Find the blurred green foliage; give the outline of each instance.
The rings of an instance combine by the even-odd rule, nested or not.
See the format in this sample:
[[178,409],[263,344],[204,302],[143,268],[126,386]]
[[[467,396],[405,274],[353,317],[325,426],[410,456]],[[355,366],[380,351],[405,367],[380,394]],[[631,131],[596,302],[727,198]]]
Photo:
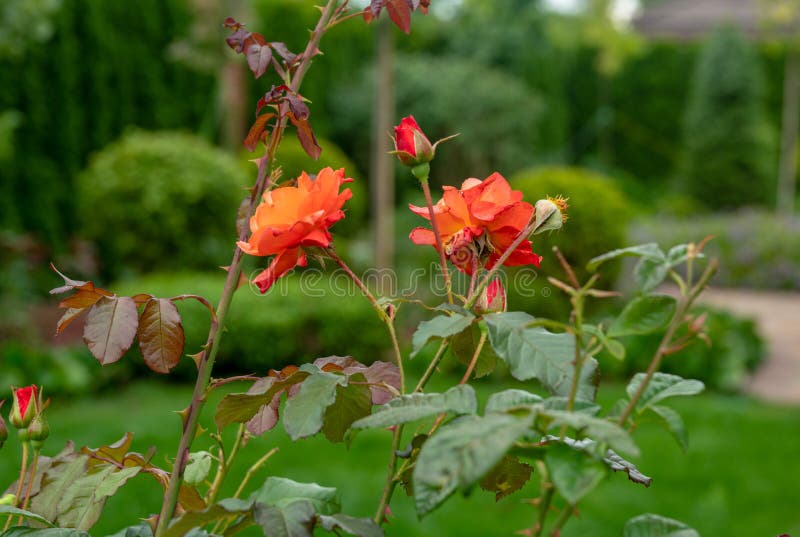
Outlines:
[[151,132],[134,130],[94,156],[88,169],[78,177],[77,194],[82,236],[97,243],[105,277],[158,269],[209,269],[226,263],[233,249],[237,234],[235,228],[237,209],[245,195],[246,175],[235,159],[201,139],[189,134],[169,132]]
[[714,236],[704,249],[707,256],[719,258],[719,270],[712,283],[721,286],[795,290],[800,288],[800,218],[783,218],[764,211],[743,210],[732,214],[671,217],[661,215],[638,219],[632,227],[631,243],[656,242],[665,245],[697,242],[707,235]]
[[[267,373],[269,369],[279,369],[285,365],[307,362],[321,356],[351,355],[365,364],[385,357],[387,351],[385,326],[378,318],[369,303],[343,274],[336,273],[331,278],[314,266],[305,271],[283,278],[265,295],[260,295],[256,288],[245,285],[237,291],[226,319],[226,330],[219,353],[217,373]],[[111,286],[119,295],[146,292],[162,297],[175,296],[184,293],[200,294],[216,305],[223,286],[224,274],[221,270],[218,275],[195,273],[162,273],[124,281]],[[186,334],[186,355],[198,352],[206,340],[209,325],[208,312],[198,304],[189,301],[178,304]],[[197,372],[192,360],[185,359],[176,372],[191,380]],[[135,353],[130,358],[145,368]],[[254,269],[247,275],[254,277],[261,269]]]
[[763,111],[763,84],[756,54],[743,35],[732,27],[722,27],[716,31],[703,48],[694,73],[690,99],[686,113],[685,136],[686,149],[683,188],[709,208],[726,209],[766,203],[773,199],[773,180],[775,156],[773,136]]
[[[0,227],[31,232],[50,250],[65,251],[68,239],[76,232],[74,176],[85,166],[88,155],[116,138],[127,125],[155,128],[195,127],[206,113],[214,84],[213,78],[193,72],[184,66],[167,62],[165,52],[170,42],[187,31],[191,18],[185,0],[144,0],[137,2],[100,2],[89,0],[61,0],[59,9],[48,18],[52,36],[48,41],[30,46],[0,63],[0,110],[15,109],[21,118],[12,138],[14,158],[3,164],[1,194],[10,201],[0,213]],[[26,6],[35,2],[15,2],[1,9]],[[31,32],[31,20],[24,22],[25,31]]]
[[[562,196],[568,200],[567,220],[560,231],[533,236],[533,250],[544,257],[538,277],[527,280],[519,269],[509,271],[513,283],[509,288],[509,307],[526,310],[537,316],[549,316],[563,319],[569,312],[568,298],[547,282],[544,276],[551,275],[564,280],[565,276],[552,250],[553,246],[557,246],[574,269],[579,279],[585,280],[587,276],[585,266],[590,259],[605,252],[627,245],[627,229],[632,212],[631,203],[617,186],[612,178],[581,168],[547,166],[526,170],[513,175],[510,180],[512,186],[522,191],[525,199],[532,203],[547,196]],[[607,285],[615,280],[617,274],[605,272]],[[544,291],[547,286],[551,293]]]
[[[698,340],[679,352],[669,355],[663,362],[660,370],[687,378],[702,380],[708,388],[728,392],[736,392],[742,389],[749,376],[766,358],[766,346],[753,320],[732,314],[723,310],[701,307],[696,312],[707,314],[704,326],[710,341],[710,346]],[[599,356],[604,377],[617,378],[626,378],[647,368],[663,336],[663,332],[644,336],[633,336],[621,338],[626,348],[626,358],[620,361],[604,352]]]

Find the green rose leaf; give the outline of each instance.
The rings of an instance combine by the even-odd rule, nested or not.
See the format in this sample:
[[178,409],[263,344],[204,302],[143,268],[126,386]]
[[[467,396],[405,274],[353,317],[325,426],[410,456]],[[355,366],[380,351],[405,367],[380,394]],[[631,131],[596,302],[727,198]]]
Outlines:
[[665,255],[656,243],[649,243],[640,245],[614,250],[591,259],[587,265],[587,270],[594,272],[602,263],[619,257],[634,256],[666,261]]
[[326,409],[335,402],[337,391],[337,386],[345,386],[347,381],[345,376],[320,371],[316,371],[304,380],[298,392],[287,401],[283,417],[283,423],[286,431],[293,440],[314,435],[321,430]]
[[699,533],[682,522],[653,514],[644,514],[631,519],[626,524],[623,530],[623,537],[700,537]]
[[533,471],[531,466],[522,462],[516,457],[506,455],[480,482],[480,487],[484,490],[495,493],[495,500],[498,501],[507,496],[521,489],[528,481]]
[[196,485],[203,482],[208,475],[211,468],[212,458],[211,454],[206,451],[200,451],[198,452],[190,453],[188,463],[185,470],[184,477],[185,481],[191,485]]
[[331,532],[341,530],[357,537],[384,537],[384,532],[373,520],[366,518],[356,518],[340,513],[332,515],[323,515],[319,516],[319,523],[324,530]]
[[[680,376],[657,372],[653,376],[637,404],[637,408],[640,413],[648,407],[670,397],[695,395],[701,393],[705,387],[702,381],[691,379],[684,379]],[[637,373],[628,384],[626,390],[629,397],[633,397],[646,377],[645,373]]]
[[200,511],[189,511],[179,517],[174,519],[164,533],[164,537],[182,537],[187,534],[192,530],[220,520],[234,520],[243,515],[252,513],[253,509],[253,501],[248,501],[229,498],[212,505],[205,509]]
[[458,489],[466,492],[495,467],[506,454],[517,439],[529,430],[530,417],[519,417],[506,414],[491,414],[486,416],[469,415],[458,418],[445,426],[423,444],[413,471],[413,486],[416,509],[420,517],[430,513]]
[[439,315],[429,320],[420,323],[412,338],[413,350],[409,357],[413,359],[429,340],[435,338],[443,338],[456,335],[462,332],[471,325],[475,318],[472,314],[467,313],[465,314],[454,313],[450,315]]
[[444,413],[459,414],[473,414],[477,412],[477,401],[474,389],[468,385],[460,385],[452,388],[443,393],[417,393],[400,396],[393,399],[381,406],[372,414],[353,423],[352,428],[357,429],[366,429],[383,428],[398,424],[405,423]]
[[575,505],[601,482],[607,474],[607,469],[602,462],[585,451],[574,449],[563,444],[555,444],[550,448],[545,456],[545,462],[552,481],[557,490],[570,504]]
[[671,408],[659,405],[651,405],[647,407],[656,417],[658,422],[670,432],[685,453],[688,449],[688,435],[680,414]]
[[[372,407],[372,398],[369,386],[366,385],[367,379],[362,373],[349,376],[348,386],[337,385],[334,403],[327,407],[324,414],[322,432],[328,440],[335,443],[343,440],[347,431],[355,421],[369,415]],[[353,381],[364,384],[352,384]]]
[[315,483],[300,483],[287,478],[273,476],[267,479],[261,488],[251,494],[250,500],[276,507],[283,508],[295,502],[308,502],[313,506],[314,512],[328,515],[339,512],[341,508],[341,501],[340,496],[335,488],[321,486]]
[[674,317],[677,305],[675,298],[665,295],[643,295],[635,298],[627,304],[620,315],[612,324],[608,331],[608,336],[612,338],[631,335],[642,335],[652,333],[665,328]]
[[[508,363],[512,376],[519,380],[538,379],[552,395],[567,395],[570,390],[574,373],[575,339],[571,333],[552,333],[541,327],[527,327],[535,318],[523,312],[509,312],[485,315],[484,319],[486,323],[491,345],[500,357]],[[587,357],[582,368],[578,385],[577,398],[592,401],[596,398],[598,378],[598,363],[593,357]]]

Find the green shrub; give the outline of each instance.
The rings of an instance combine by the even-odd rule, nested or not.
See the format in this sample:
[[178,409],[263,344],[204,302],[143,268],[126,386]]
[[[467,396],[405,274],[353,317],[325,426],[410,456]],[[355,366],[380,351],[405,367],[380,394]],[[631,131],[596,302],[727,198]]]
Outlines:
[[686,113],[684,189],[708,207],[727,209],[767,203],[771,199],[774,156],[771,132],[762,107],[763,96],[761,75],[755,53],[741,33],[731,27],[723,27],[715,33],[703,48],[694,76],[689,105]]
[[[354,180],[346,186],[353,191],[353,197],[345,204],[346,218],[338,223],[335,228],[336,233],[345,236],[353,236],[364,228],[366,224],[368,201],[368,185],[353,161],[337,146],[328,140],[318,138],[318,143],[322,148],[322,152],[318,160],[314,160],[306,154],[298,140],[290,129],[282,140],[276,156],[276,164],[282,167],[282,174],[281,181],[291,180],[299,176],[302,171],[313,174],[326,167],[330,167],[334,169],[344,168],[346,175]],[[242,160],[246,172],[254,178],[256,167],[249,161],[263,154],[263,147],[252,153],[244,150]]]
[[[551,275],[563,279],[563,272],[552,251],[552,247],[556,245],[575,269],[579,278],[586,278],[585,266],[590,259],[607,251],[626,246],[627,225],[632,212],[629,202],[612,179],[586,169],[565,167],[541,167],[523,171],[511,177],[510,181],[513,188],[521,190],[526,200],[532,203],[544,197],[561,195],[569,199],[568,219],[561,230],[550,234],[537,235],[533,239],[533,250],[544,257],[538,277],[528,269],[509,270],[509,307],[525,309],[536,315],[561,317],[568,313],[568,303],[563,294],[546,282],[546,277]],[[616,274],[605,271],[606,286],[615,280]]]
[[[264,296],[248,286],[241,287],[236,294],[226,320],[226,327],[219,353],[220,372],[265,374],[270,368],[280,368],[288,364],[299,364],[321,356],[336,355],[351,355],[365,363],[384,358],[383,353],[387,350],[385,329],[366,299],[352,289],[352,284],[337,276],[332,279],[311,267],[304,272],[283,278]],[[222,289],[224,272],[217,275],[196,273],[156,274],[133,280],[127,280],[111,288],[122,295],[147,292],[161,296],[173,296],[184,293],[200,294],[216,304]],[[198,352],[208,333],[208,313],[200,305],[188,301],[178,304],[186,333],[186,354]],[[193,374],[194,363],[187,359],[180,366],[187,377]],[[135,363],[141,363],[141,359],[133,355]]]
[[744,210],[736,213],[675,218],[660,216],[636,220],[631,227],[631,241],[635,243],[652,242],[668,245],[697,242],[709,235],[714,236],[703,251],[710,257],[718,257],[719,269],[711,283],[721,286],[795,290],[800,289],[800,218],[783,218],[764,211]]
[[234,225],[237,209],[245,194],[243,190],[247,177],[234,159],[199,138],[183,133],[133,131],[94,156],[88,169],[78,179],[78,193],[82,230],[86,238],[96,241],[106,276],[150,270],[154,267],[161,269],[208,269],[225,263],[233,250],[236,234]]
[[[755,370],[765,357],[766,347],[754,321],[722,310],[704,307],[697,310],[707,312],[705,326],[711,343],[710,347],[701,341],[696,341],[684,350],[668,356],[663,362],[660,370],[687,378],[701,379],[708,387],[723,391],[733,392],[741,389],[749,373]],[[621,362],[603,352],[599,357],[604,375],[627,378],[635,373],[646,369],[662,338],[664,333],[621,338],[626,347],[626,358]]]

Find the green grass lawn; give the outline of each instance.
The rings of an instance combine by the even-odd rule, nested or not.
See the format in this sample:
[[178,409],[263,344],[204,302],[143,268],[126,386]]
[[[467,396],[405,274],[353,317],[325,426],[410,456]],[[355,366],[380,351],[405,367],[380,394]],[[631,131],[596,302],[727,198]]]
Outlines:
[[[772,406],[743,397],[708,394],[673,404],[684,416],[690,435],[690,450],[685,455],[665,431],[645,425],[634,433],[643,454],[637,465],[654,480],[649,490],[629,482],[623,474],[615,474],[582,504],[579,518],[571,520],[562,534],[566,537],[619,537],[625,520],[640,513],[653,512],[682,520],[698,529],[704,537],[773,537],[781,533],[800,534],[800,408]],[[55,399],[49,411],[52,434],[44,452],[54,454],[69,438],[79,445],[97,446],[115,441],[127,431],[135,432],[134,449],[144,453],[151,445],[159,448],[154,462],[163,465],[176,449],[179,419],[165,409],[176,410],[188,404],[190,387],[141,381],[116,392],[69,400]],[[343,444],[331,445],[321,436],[292,443],[280,429],[249,441],[239,461],[239,474],[265,451],[277,445],[281,451],[270,460],[261,477],[277,475],[341,488],[346,513],[371,516],[385,478],[389,433],[383,430],[359,433],[349,450]],[[512,535],[517,530],[531,525],[534,509],[522,501],[536,495],[535,484],[496,503],[492,495],[478,489],[468,498],[455,497],[434,514],[418,522],[411,501],[400,490],[391,504],[395,517],[386,532],[391,537]],[[96,536],[104,536],[156,511],[160,503],[161,490],[149,476],[140,475],[107,504],[106,515],[91,532]],[[16,468],[14,454],[18,444],[10,440],[0,455],[0,482],[10,483]],[[605,386],[599,391],[604,402],[613,401],[623,393],[620,386]],[[478,382],[476,387],[482,400],[501,386]],[[197,441],[196,450],[211,447],[207,436]]]

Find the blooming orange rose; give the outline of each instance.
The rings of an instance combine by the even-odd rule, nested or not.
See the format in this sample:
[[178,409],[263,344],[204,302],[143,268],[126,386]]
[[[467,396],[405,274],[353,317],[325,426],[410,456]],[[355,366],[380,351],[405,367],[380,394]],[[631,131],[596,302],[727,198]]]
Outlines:
[[247,242],[239,241],[238,245],[244,253],[259,256],[275,255],[269,267],[258,275],[253,281],[263,294],[284,274],[296,266],[305,266],[307,262],[303,247],[328,247],[332,241],[328,228],[345,216],[341,206],[353,195],[349,188],[339,191],[343,183],[352,182],[352,178],[345,178],[344,169],[335,171],[328,167],[321,170],[313,181],[304,171],[297,179],[297,186],[282,187],[267,191],[250,221],[251,235]]
[[[434,206],[434,214],[446,254],[458,269],[470,275],[479,264],[491,268],[526,227],[534,213],[534,207],[522,200],[522,192],[513,190],[507,181],[497,172],[482,181],[474,178],[466,179],[460,189],[445,185],[443,198]],[[503,264],[509,266],[532,264],[538,267],[542,258],[533,252],[530,240],[525,239],[511,254]],[[416,227],[409,236],[414,243],[422,245],[437,245],[432,230]],[[430,216],[427,207],[409,206],[413,212],[429,220]]]

